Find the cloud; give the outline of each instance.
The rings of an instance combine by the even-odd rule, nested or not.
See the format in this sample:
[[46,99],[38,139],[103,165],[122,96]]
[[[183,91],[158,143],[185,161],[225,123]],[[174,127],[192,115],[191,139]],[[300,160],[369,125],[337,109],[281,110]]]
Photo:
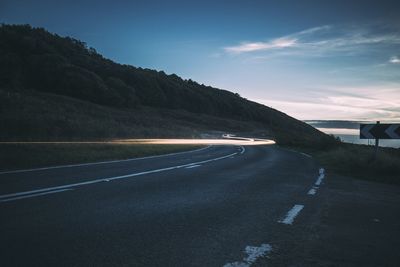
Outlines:
[[237,46],[225,47],[224,50],[228,52],[236,53],[251,52],[256,51],[273,49],[280,48],[284,48],[296,46],[297,40],[297,39],[285,37],[283,38],[278,38],[271,41],[265,42],[256,42],[250,43],[252,42],[241,43],[241,44]]
[[[307,95],[310,97],[303,99],[255,99],[256,101],[272,107],[287,113],[299,119],[303,119],[360,120],[369,119],[367,120],[394,121],[400,122],[400,84],[381,84],[383,85],[352,87],[346,87],[326,88],[313,93],[311,92]],[[344,92],[351,92],[351,94],[347,94]],[[318,110],[317,114],[314,112]]]
[[389,61],[391,63],[396,64],[400,64],[400,60],[399,56],[392,56]]
[[400,110],[393,110],[377,107],[367,107],[369,106],[360,107],[354,106],[350,104],[346,105],[344,103],[340,105],[329,103],[329,100],[320,101],[320,103],[291,101],[262,99],[256,99],[257,102],[261,103],[286,113],[298,119],[307,120],[321,119],[332,120],[375,120],[385,121],[387,120],[400,122]]
[[[224,50],[229,53],[249,53],[259,51],[263,51],[274,52],[275,55],[283,56],[291,54],[298,55],[319,56],[334,52],[347,53],[359,53],[374,46],[395,46],[400,44],[400,34],[398,29],[387,29],[383,30],[377,27],[350,27],[325,25],[325,26],[316,27],[297,32],[292,34],[265,41],[251,42],[245,42],[235,46],[224,47]],[[400,59],[396,56],[395,61]]]
[[322,25],[324,26],[315,27],[304,30],[294,34],[295,35],[306,35],[318,33],[323,33],[328,31],[332,29],[334,27],[331,25]]

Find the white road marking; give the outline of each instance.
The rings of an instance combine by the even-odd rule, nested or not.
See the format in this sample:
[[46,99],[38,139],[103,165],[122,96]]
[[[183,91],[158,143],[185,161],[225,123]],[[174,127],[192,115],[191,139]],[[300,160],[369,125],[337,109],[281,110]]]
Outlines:
[[242,149],[240,153],[240,154],[244,154],[245,153],[245,149],[242,145],[241,148]]
[[46,167],[21,170],[6,171],[0,172],[0,175],[4,174],[8,174],[25,172],[29,172],[45,170],[64,168],[77,167],[96,165],[103,164],[107,164],[123,162],[135,161],[148,159],[164,157],[168,156],[172,156],[181,154],[190,153],[201,151],[209,148],[213,145],[210,145],[199,149],[187,151],[172,153],[160,155],[150,156],[138,158],[134,158],[121,160],[106,161],[89,163],[75,164]]
[[312,156],[308,154],[301,152],[299,153],[307,157],[312,158]]
[[314,187],[310,189],[307,194],[310,195],[315,195],[317,191],[318,187],[312,186]]
[[292,209],[288,211],[288,212],[286,216],[283,220],[278,221],[279,223],[288,224],[292,224],[295,218],[300,212],[304,207],[304,205],[296,205],[298,204],[294,205]]
[[315,195],[325,176],[325,172],[324,168],[320,168],[319,171],[319,175],[313,187],[309,190],[307,194],[310,195]]
[[324,178],[325,177],[324,170],[323,168],[320,168],[319,172],[319,176],[316,182],[315,183],[316,186],[319,186],[322,182],[322,181]]
[[261,257],[265,257],[266,255],[272,251],[272,249],[271,245],[267,244],[262,244],[262,245],[258,247],[252,246],[246,246],[245,251],[247,255],[247,257],[243,258],[243,261],[230,263],[225,264],[223,267],[248,267],[252,265],[257,259]]
[[41,193],[32,194],[28,194],[20,196],[8,198],[2,199],[1,198],[0,202],[6,202],[18,200],[23,199],[36,197],[50,194],[59,193],[61,192],[73,190],[74,189],[69,188],[68,189],[64,189],[49,191]]
[[87,185],[103,182],[107,181],[107,182],[115,180],[128,178],[138,176],[149,174],[157,173],[167,171],[184,168],[194,165],[199,165],[228,158],[239,153],[237,152],[231,154],[211,159],[180,165],[174,166],[158,169],[141,172],[135,173],[119,176],[102,178],[88,181],[64,185],[45,188],[34,190],[14,193],[2,195],[0,195],[0,200],[7,198],[11,198],[29,194],[40,193],[52,190],[68,189],[77,187]]
[[197,168],[195,167],[199,167],[202,165],[193,165],[185,167],[186,169]]

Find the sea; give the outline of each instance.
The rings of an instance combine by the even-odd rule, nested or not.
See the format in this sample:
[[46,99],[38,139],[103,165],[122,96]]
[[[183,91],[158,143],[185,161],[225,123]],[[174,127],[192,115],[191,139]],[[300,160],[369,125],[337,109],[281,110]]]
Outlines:
[[[373,122],[368,122],[362,121],[364,122],[350,121],[337,121],[315,120],[307,120],[305,122],[316,128],[324,133],[333,135],[340,138],[342,142],[357,144],[375,145],[375,139],[359,139],[359,127],[360,123],[375,123]],[[379,146],[386,147],[400,148],[400,139],[394,140],[381,139],[379,142]]]

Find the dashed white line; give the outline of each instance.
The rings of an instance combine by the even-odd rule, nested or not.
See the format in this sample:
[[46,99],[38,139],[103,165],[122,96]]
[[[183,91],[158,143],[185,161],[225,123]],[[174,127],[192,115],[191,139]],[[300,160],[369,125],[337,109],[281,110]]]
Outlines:
[[261,257],[265,257],[266,255],[272,251],[272,249],[271,245],[267,244],[260,244],[262,245],[258,247],[254,246],[246,246],[245,251],[247,255],[247,257],[243,258],[243,261],[236,262],[230,263],[225,264],[223,267],[248,267],[252,265],[257,259]]
[[309,190],[307,194],[310,195],[314,195],[316,194],[318,189],[322,182],[325,176],[325,172],[324,168],[320,168],[319,171],[319,175],[313,187]]
[[325,177],[324,170],[323,168],[320,168],[319,172],[319,176],[316,182],[315,181],[315,185],[319,186],[322,182],[322,181],[324,178]]
[[291,224],[293,223],[295,218],[300,212],[304,207],[304,205],[296,205],[298,204],[294,205],[292,209],[288,211],[287,215],[286,216],[283,220],[277,221],[280,223],[287,224]]
[[314,187],[316,186],[313,187],[309,190],[307,194],[310,195],[315,195],[317,191],[318,187]]

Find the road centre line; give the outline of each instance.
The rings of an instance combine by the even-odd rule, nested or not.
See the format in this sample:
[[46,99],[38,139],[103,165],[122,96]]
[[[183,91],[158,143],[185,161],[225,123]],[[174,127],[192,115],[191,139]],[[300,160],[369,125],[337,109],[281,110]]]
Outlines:
[[315,195],[317,191],[318,187],[313,186],[308,192],[307,194],[310,195]]
[[286,224],[291,224],[293,223],[295,218],[300,212],[304,207],[304,205],[297,205],[297,204],[293,206],[291,210],[289,210],[284,219],[277,222],[281,223]]
[[25,172],[29,172],[45,170],[64,168],[77,167],[96,165],[102,164],[106,164],[124,162],[143,160],[148,159],[164,157],[168,156],[172,156],[181,154],[190,153],[201,151],[209,148],[213,145],[208,145],[208,146],[201,148],[193,150],[180,152],[165,154],[161,155],[149,156],[145,157],[135,158],[120,160],[105,161],[88,163],[76,164],[62,165],[47,167],[28,169],[22,170],[18,170],[6,171],[0,172],[0,175],[4,174],[8,174]]
[[97,179],[83,182],[63,185],[39,189],[28,191],[14,193],[2,195],[0,195],[0,201],[2,202],[7,199],[27,195],[38,193],[42,193],[48,191],[67,189],[98,183],[103,182],[107,182],[115,180],[128,178],[138,176],[149,174],[157,173],[177,169],[184,168],[195,165],[199,165],[203,164],[224,159],[239,154],[236,152],[228,155],[206,160],[180,165],[174,166],[158,169],[141,172],[124,175],[112,177],[104,178]]
[[260,244],[262,245],[258,247],[252,246],[246,246],[245,251],[247,255],[247,257],[243,258],[243,261],[230,263],[225,264],[223,267],[248,267],[252,265],[257,259],[261,257],[265,257],[266,255],[272,251],[272,246],[268,244]]
[[[223,267],[249,267],[258,259],[256,258],[264,256],[272,250],[272,247],[268,244],[262,244],[261,247],[251,247],[247,246],[245,251],[249,256],[242,259],[244,260],[240,262],[226,263]],[[278,221],[280,223],[291,225],[304,207],[303,205],[296,204],[288,211],[286,215],[283,219]],[[315,195],[319,186],[324,178],[324,174],[325,170],[321,167],[319,170],[319,176],[315,184],[308,192],[309,195]],[[307,156],[309,155],[304,155]]]
[[315,195],[317,193],[317,189],[318,191],[320,184],[321,186],[322,181],[325,177],[325,172],[324,168],[320,168],[319,171],[319,175],[315,183],[314,182],[314,186],[309,190],[307,194],[310,195]]
[[315,183],[316,186],[319,186],[322,182],[323,178],[324,180],[325,174],[324,175],[325,170],[322,168],[320,168],[319,172],[319,176],[316,182]]

